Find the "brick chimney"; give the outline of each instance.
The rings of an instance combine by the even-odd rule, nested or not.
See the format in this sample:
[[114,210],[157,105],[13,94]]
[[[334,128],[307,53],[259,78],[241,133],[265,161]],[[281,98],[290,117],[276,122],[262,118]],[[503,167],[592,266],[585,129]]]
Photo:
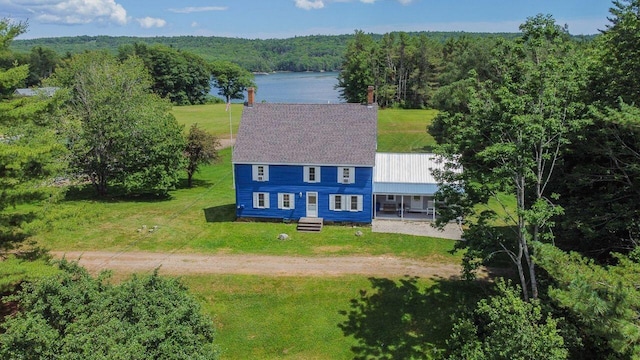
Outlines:
[[255,99],[255,89],[254,87],[250,87],[247,89],[248,93],[248,98],[247,105],[248,107],[252,107],[254,105]]
[[372,106],[374,101],[374,86],[368,86],[367,91],[367,106]]

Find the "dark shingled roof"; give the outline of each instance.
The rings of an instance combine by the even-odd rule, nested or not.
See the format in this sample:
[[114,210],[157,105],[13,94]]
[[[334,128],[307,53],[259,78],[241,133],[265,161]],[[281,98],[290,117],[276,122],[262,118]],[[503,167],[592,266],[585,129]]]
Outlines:
[[250,107],[245,107],[243,113],[233,153],[233,163],[291,164],[334,165],[374,166],[377,140],[377,107],[357,104],[281,104],[257,103]]

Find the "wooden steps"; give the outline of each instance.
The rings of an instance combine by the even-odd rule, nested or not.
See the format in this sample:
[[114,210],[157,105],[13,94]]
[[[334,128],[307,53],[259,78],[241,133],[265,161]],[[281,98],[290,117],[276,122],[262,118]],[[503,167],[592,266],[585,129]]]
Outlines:
[[299,219],[297,226],[297,231],[304,232],[321,232],[323,225],[323,218],[317,218],[303,217]]

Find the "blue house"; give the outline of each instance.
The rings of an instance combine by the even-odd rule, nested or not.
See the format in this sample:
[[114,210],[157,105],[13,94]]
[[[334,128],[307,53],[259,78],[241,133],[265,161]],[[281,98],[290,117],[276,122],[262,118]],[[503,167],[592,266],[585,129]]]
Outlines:
[[373,192],[373,169],[375,164],[377,140],[377,107],[373,102],[373,89],[369,88],[368,105],[354,104],[284,104],[254,103],[253,89],[249,90],[249,99],[243,113],[232,157],[236,195],[237,218],[289,219],[296,221],[302,218],[315,218],[331,222],[345,222],[370,223],[374,215]]

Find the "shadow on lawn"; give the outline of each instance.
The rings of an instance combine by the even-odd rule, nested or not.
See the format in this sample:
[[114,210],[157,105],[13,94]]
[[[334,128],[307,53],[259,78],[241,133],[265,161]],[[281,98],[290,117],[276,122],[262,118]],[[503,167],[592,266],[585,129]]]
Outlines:
[[373,291],[361,290],[358,298],[350,300],[350,310],[339,312],[348,318],[338,325],[346,336],[353,336],[358,344],[351,348],[355,359],[368,359],[372,358],[391,359],[429,358],[444,349],[454,321],[453,315],[472,308],[487,290],[487,283],[480,281],[470,281],[439,279],[432,285],[422,289],[418,285],[416,277],[406,277],[397,281],[384,278],[369,278]]
[[127,194],[123,189],[116,186],[111,187],[106,195],[99,195],[96,191],[94,185],[83,185],[81,186],[70,186],[67,190],[65,196],[65,200],[73,201],[86,200],[109,203],[128,202],[160,202],[173,199],[170,194],[155,194],[151,193],[131,194]]
[[235,204],[227,204],[204,209],[204,213],[206,222],[210,223],[219,222],[231,222],[236,220],[236,216],[235,212],[236,208]]

